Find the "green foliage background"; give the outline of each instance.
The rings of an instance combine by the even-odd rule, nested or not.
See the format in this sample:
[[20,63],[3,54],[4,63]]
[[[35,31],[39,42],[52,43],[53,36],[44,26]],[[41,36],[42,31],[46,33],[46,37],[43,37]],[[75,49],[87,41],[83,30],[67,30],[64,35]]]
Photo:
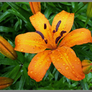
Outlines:
[[[92,90],[92,73],[87,74],[85,78],[86,79],[84,79],[80,81],[75,81],[67,79],[67,78],[60,74],[52,64],[41,82],[37,82],[29,77],[27,73],[27,69],[29,64],[31,60],[34,56],[36,54],[33,54],[17,52],[18,56],[19,57],[15,60],[12,60],[6,57],[0,53],[0,77],[8,77],[14,79],[14,80],[13,84],[9,87],[8,87],[3,90]],[[0,35],[4,37],[13,47],[15,47],[14,40],[15,42],[15,37],[19,34],[25,33],[27,32],[31,32],[36,31],[29,20],[29,17],[33,15],[29,6],[29,3],[27,2],[0,2]],[[52,21],[55,15],[61,11],[64,10],[68,12],[75,13],[74,22],[72,29],[73,30],[79,28],[83,28],[87,19],[86,12],[88,4],[89,3],[85,4],[82,2],[41,2],[41,11],[46,17],[49,21],[51,25],[52,23]],[[86,44],[84,44],[79,46],[75,45],[77,46],[72,47],[76,53],[76,55],[81,59],[79,60],[89,59],[87,60],[92,60],[92,44],[90,43]],[[87,30],[88,28],[92,33],[92,19],[91,17],[86,26]]]

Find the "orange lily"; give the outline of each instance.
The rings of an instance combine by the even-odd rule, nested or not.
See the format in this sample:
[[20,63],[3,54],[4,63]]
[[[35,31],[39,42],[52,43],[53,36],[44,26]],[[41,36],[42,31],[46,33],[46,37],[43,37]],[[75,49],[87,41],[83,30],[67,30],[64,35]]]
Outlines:
[[[85,76],[82,70],[82,67],[80,59],[76,56],[75,52],[69,47],[71,47],[75,45],[79,45],[90,42],[91,40],[91,33],[88,29],[82,28],[74,30],[73,31],[69,33],[73,24],[74,18],[74,13],[69,13],[63,10],[64,11],[62,11],[56,15],[52,23],[52,26],[50,25],[48,20],[46,18],[41,12],[37,12],[37,13],[30,17],[30,20],[32,24],[36,30],[36,32],[30,32],[22,34],[19,34],[15,39],[15,50],[22,52],[29,53],[38,53],[38,54],[34,56],[34,57],[30,63],[28,67],[28,75],[37,82],[41,81],[44,76],[49,68],[52,62],[58,71],[63,75],[69,79],[71,79],[77,81],[81,80],[85,78]],[[58,46],[59,41],[63,38],[63,39]],[[48,48],[51,50],[46,50],[44,49]]]
[[40,2],[29,2],[30,8],[33,14],[38,13],[36,12],[41,11],[41,7]]

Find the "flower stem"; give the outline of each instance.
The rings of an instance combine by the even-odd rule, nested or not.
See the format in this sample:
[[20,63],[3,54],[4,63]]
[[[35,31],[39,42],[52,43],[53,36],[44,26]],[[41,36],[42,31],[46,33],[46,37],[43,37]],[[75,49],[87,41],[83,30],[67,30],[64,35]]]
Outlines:
[[90,18],[88,16],[87,19],[84,25],[84,29],[85,28]]

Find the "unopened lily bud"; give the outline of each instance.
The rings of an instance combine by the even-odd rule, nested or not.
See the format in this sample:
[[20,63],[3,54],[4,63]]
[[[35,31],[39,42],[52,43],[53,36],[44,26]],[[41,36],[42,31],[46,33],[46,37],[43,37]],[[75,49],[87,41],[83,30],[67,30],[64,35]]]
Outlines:
[[92,2],[90,2],[88,3],[87,12],[87,17],[90,18],[92,17]]
[[89,60],[83,60],[82,63],[83,71],[85,74],[89,74],[87,73],[92,72],[92,62]]
[[1,36],[0,37],[0,52],[7,57],[14,60],[15,58],[16,60],[17,56],[16,52],[15,52],[13,47],[12,47],[10,43]]
[[37,13],[37,12],[41,11],[41,7],[40,2],[29,2],[30,7],[33,14]]
[[0,77],[0,89],[3,89],[8,87],[12,84],[14,80],[10,78],[4,77]]

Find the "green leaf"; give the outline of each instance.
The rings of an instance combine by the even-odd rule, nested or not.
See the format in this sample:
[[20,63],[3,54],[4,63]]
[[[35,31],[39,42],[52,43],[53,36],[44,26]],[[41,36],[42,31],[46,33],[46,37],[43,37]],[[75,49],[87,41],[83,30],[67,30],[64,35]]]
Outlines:
[[54,2],[47,2],[50,6],[57,7],[53,4],[56,2],[52,3]]
[[44,13],[45,17],[48,19],[50,15],[51,14],[53,9],[52,8],[52,7],[48,8],[47,8]]
[[0,11],[3,11],[1,10],[6,11],[9,5],[6,3],[4,3],[1,8]]
[[86,13],[87,5],[86,3],[86,5],[78,10],[75,14],[81,13],[84,12]]
[[65,5],[72,5],[68,2],[59,2]]
[[24,57],[22,53],[17,51],[16,54],[17,52],[18,58],[17,59],[22,63],[24,63]]
[[21,66],[19,65],[18,65],[14,67],[11,71],[9,75],[10,78],[15,79],[18,74],[19,72],[20,74],[20,70]]
[[1,53],[0,54],[0,59],[4,59],[5,56]]
[[14,80],[13,84],[15,84],[16,81],[17,83],[17,80],[21,77],[22,73],[20,73],[22,72],[18,73]]
[[8,32],[6,33],[10,32],[14,32],[14,29],[9,27],[1,26],[0,27],[0,32]]
[[0,14],[0,22],[1,22],[6,19],[6,18],[11,16],[11,13],[7,11],[4,12],[4,14],[3,12],[1,16]]
[[15,3],[11,2],[7,2],[7,4],[9,4],[13,9],[14,10],[9,10],[9,12],[21,18],[26,24],[25,25],[29,31],[34,30],[34,29],[31,23],[30,22],[29,17],[31,16],[28,11],[25,10],[19,6]]
[[22,75],[19,82],[19,86],[18,90],[23,90],[23,87],[25,83],[25,79],[24,75]]
[[84,79],[80,81],[81,85],[83,89],[84,90],[89,90],[88,85],[85,79]]
[[24,74],[26,84],[29,85],[29,77],[27,71],[27,70],[23,65],[22,69],[23,67],[23,76]]
[[16,4],[17,3],[11,2],[7,2],[8,6],[9,5],[15,10],[28,20],[29,20],[30,15],[28,11],[25,10]]
[[19,64],[15,61],[17,60],[12,60],[8,58],[3,58],[5,59],[0,59],[0,66],[1,64],[8,65],[16,65]]

